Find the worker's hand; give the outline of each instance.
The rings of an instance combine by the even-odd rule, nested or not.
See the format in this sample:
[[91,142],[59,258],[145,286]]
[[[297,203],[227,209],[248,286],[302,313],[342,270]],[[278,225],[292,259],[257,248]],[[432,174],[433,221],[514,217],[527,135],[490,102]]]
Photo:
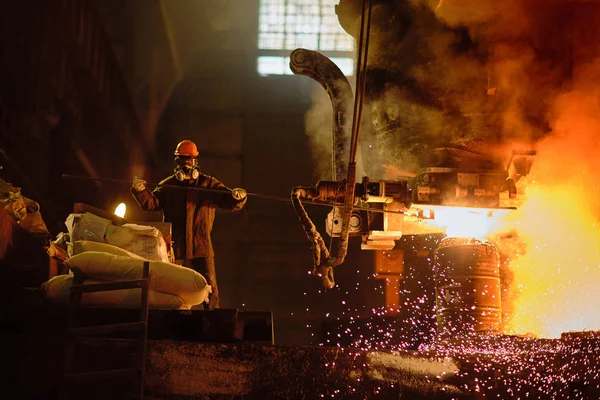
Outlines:
[[246,191],[244,189],[240,188],[236,188],[232,190],[232,196],[235,200],[240,201],[245,199],[247,195]]
[[133,180],[132,186],[133,190],[134,190],[137,192],[143,191],[146,187],[146,181],[141,179],[136,176],[135,176]]

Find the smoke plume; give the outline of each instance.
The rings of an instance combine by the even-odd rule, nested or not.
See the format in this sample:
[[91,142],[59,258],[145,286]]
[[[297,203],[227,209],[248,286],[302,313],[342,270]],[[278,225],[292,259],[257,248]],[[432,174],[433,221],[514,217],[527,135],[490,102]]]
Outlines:
[[536,142],[550,131],[548,111],[556,97],[562,93],[571,78],[573,63],[573,19],[569,3],[514,0],[499,2],[452,1],[413,1],[374,2],[369,54],[369,72],[366,104],[370,117],[363,128],[362,147],[372,168],[366,172],[376,179],[383,173],[381,166],[392,165],[400,169],[415,172],[422,166],[422,156],[433,148],[447,146],[464,148],[505,158],[509,154],[495,154],[507,141]]

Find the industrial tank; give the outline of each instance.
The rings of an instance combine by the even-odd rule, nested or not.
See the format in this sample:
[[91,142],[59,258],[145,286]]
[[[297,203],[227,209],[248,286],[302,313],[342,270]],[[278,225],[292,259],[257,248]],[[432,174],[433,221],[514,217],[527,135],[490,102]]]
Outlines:
[[434,253],[434,275],[436,294],[436,312],[438,335],[443,336],[452,336],[477,332],[500,332],[502,320],[499,252],[497,247],[494,243],[484,239],[476,238],[444,238]]

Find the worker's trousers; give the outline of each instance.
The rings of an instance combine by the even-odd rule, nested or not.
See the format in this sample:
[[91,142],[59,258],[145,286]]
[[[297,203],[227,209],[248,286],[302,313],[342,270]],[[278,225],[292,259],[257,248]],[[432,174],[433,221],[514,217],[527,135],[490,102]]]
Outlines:
[[182,265],[196,271],[205,277],[208,284],[212,286],[212,291],[209,296],[209,303],[207,307],[204,302],[205,308],[211,309],[219,308],[219,295],[214,262],[214,257],[203,257],[197,258],[185,259]]

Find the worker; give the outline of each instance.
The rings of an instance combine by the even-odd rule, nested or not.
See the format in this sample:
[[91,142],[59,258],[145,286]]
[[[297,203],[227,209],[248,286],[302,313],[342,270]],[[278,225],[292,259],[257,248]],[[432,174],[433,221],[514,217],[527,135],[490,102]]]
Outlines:
[[172,224],[173,249],[176,263],[192,269],[203,275],[212,287],[207,308],[212,310],[219,307],[219,295],[214,262],[214,254],[211,237],[211,232],[215,216],[215,207],[231,211],[240,210],[247,201],[247,192],[241,188],[230,189],[214,177],[205,174],[200,171],[197,146],[191,140],[183,140],[178,144],[174,153],[176,166],[174,174],[161,181],[152,192],[148,189],[144,180],[134,176],[131,192],[142,209],[149,212],[162,210],[165,221]]

